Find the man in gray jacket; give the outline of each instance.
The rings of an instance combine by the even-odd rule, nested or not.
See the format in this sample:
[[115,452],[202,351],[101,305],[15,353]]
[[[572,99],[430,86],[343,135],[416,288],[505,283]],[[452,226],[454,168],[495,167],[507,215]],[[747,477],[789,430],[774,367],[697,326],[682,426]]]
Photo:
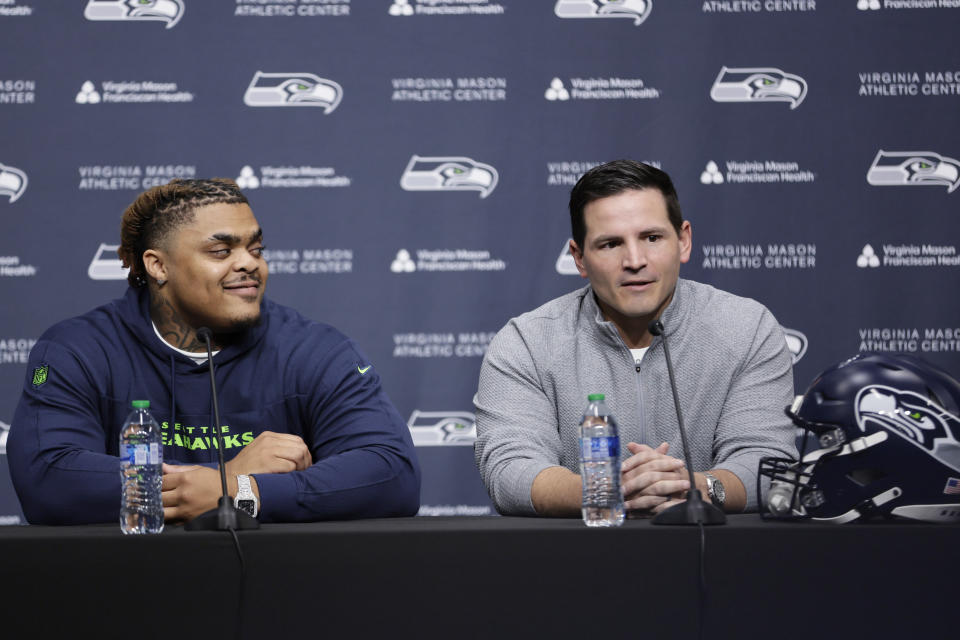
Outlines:
[[674,186],[666,173],[641,163],[620,159],[589,170],[572,189],[569,206],[573,233],[570,248],[580,273],[590,284],[509,321],[491,343],[483,363],[476,397],[477,421],[476,462],[498,511],[512,515],[576,516],[580,513],[582,491],[579,470],[578,424],[589,393],[604,393],[620,428],[623,490],[626,508],[634,513],[656,513],[683,500],[689,487],[661,337],[649,334],[648,323],[660,317],[670,346],[699,490],[728,512],[756,509],[756,472],[760,457],[795,455],[792,424],[782,411],[794,398],[791,359],[779,324],[764,305],[679,277],[679,267],[691,257],[691,223],[683,220]]

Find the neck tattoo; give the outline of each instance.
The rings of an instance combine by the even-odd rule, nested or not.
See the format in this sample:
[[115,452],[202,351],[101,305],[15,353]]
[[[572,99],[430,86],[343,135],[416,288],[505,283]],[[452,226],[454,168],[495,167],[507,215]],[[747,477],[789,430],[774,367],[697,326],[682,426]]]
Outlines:
[[[151,318],[161,336],[171,345],[181,350],[193,353],[206,352],[206,343],[197,338],[196,331],[187,324],[162,294],[152,292],[151,298],[150,311]],[[212,348],[216,351],[217,347],[215,343]]]

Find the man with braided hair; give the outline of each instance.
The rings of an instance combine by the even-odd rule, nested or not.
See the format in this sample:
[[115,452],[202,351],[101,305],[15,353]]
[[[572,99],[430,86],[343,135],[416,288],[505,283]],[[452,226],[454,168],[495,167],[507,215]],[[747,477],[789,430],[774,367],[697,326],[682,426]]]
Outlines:
[[129,271],[127,295],[86,314],[57,324],[42,335],[31,352],[24,390],[10,429],[8,453],[11,476],[28,522],[44,524],[72,524],[118,521],[120,503],[119,431],[134,399],[147,399],[162,429],[164,466],[162,490],[165,520],[183,523],[216,506],[221,491],[206,350],[196,331],[203,326],[212,330],[229,494],[252,493],[257,517],[268,522],[414,515],[418,509],[420,474],[409,431],[382,389],[378,375],[354,343],[331,326],[312,322],[293,310],[263,298],[269,270],[263,256],[263,233],[238,185],[226,179],[176,180],[143,193],[123,212],[120,254]]

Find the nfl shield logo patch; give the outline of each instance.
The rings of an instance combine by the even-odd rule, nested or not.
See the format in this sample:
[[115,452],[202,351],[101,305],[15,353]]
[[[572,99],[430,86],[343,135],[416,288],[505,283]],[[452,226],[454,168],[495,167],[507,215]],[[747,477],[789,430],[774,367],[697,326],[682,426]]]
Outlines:
[[49,366],[44,364],[39,367],[35,368],[33,376],[33,384],[36,388],[42,385],[47,381]]

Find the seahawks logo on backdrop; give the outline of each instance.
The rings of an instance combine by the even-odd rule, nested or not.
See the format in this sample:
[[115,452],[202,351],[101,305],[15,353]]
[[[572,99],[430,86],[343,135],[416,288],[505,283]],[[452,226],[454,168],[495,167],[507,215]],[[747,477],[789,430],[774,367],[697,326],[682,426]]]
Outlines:
[[85,18],[92,21],[160,21],[166,22],[166,29],[171,28],[177,24],[184,14],[184,5],[183,0],[88,0],[84,13]]
[[9,433],[10,425],[0,420],[0,455],[6,454],[7,442]]
[[476,439],[475,415],[470,412],[434,412],[414,410],[407,423],[415,446],[461,446],[472,445]]
[[960,471],[960,418],[947,412],[922,395],[881,385],[871,385],[861,389],[857,396],[855,404],[857,424],[864,433],[871,426],[884,429],[899,436],[921,448],[948,466]]
[[129,269],[124,267],[121,259],[118,253],[119,245],[110,245],[101,243],[90,264],[87,271],[88,276],[94,280],[123,280],[127,278]]
[[915,185],[946,186],[949,194],[960,186],[960,163],[956,159],[945,157],[933,152],[925,151],[892,152],[879,150],[867,174],[868,183],[875,186],[892,186]]
[[808,339],[804,334],[796,330],[782,327],[789,352],[791,353],[793,365],[797,364],[805,354],[808,346]]
[[645,21],[652,11],[652,0],[557,0],[555,7],[555,14],[561,18],[623,18],[632,19],[635,25],[639,25]]
[[774,68],[730,68],[723,66],[711,88],[710,95],[715,102],[788,102],[792,110],[800,105],[807,93],[807,83],[802,77]]
[[331,113],[340,103],[343,93],[341,85],[331,80],[309,73],[268,73],[257,70],[243,97],[245,105],[252,107],[318,107],[323,109],[325,114]]
[[10,203],[14,202],[21,197],[27,188],[28,180],[26,173],[14,167],[0,164],[0,196],[8,196]]
[[480,198],[486,198],[496,187],[498,180],[498,174],[495,168],[490,165],[478,162],[466,157],[430,157],[413,155],[404,171],[400,181],[401,187],[407,191],[456,191],[467,190],[480,191]]

